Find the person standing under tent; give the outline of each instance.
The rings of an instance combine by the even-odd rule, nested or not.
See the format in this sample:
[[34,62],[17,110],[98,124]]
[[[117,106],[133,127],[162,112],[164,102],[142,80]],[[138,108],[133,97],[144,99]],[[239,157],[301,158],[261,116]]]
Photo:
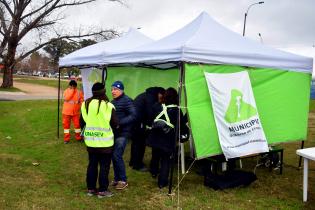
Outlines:
[[[155,153],[157,164],[161,163],[160,164],[158,179],[158,187],[162,188],[168,185],[169,173],[171,165],[171,159],[172,155],[174,155],[176,147],[176,141],[175,136],[177,130],[178,114],[178,96],[177,91],[173,88],[168,88],[165,92],[163,99],[164,99],[163,103],[159,106],[155,106],[154,110],[155,118],[152,124],[152,127],[148,135],[147,144],[152,147]],[[181,122],[182,126],[186,126],[184,122]],[[181,118],[183,117],[182,111],[180,112]]]
[[143,162],[145,150],[145,146],[146,142],[145,142],[147,134],[147,129],[146,127],[152,124],[152,120],[150,123],[150,116],[152,116],[152,109],[155,103],[157,103],[164,93],[165,89],[161,87],[151,87],[146,89],[146,91],[138,95],[134,100],[137,116],[135,125],[133,129],[131,140],[132,140],[131,145],[131,154],[130,159],[129,166],[133,167],[133,169],[138,170],[143,172],[148,171]]
[[136,110],[133,102],[124,92],[124,84],[120,81],[115,81],[111,87],[111,91],[113,98],[112,102],[115,107],[118,120],[119,120],[119,130],[114,133],[115,138],[115,142],[112,160],[113,160],[114,176],[114,180],[111,184],[118,190],[124,189],[128,186],[125,165],[123,158],[124,151],[127,144],[128,139],[131,135],[133,124],[136,119]]
[[78,90],[77,87],[77,83],[75,80],[71,80],[68,87],[64,92],[63,96],[64,98],[64,102],[62,112],[63,121],[64,135],[64,143],[69,143],[70,139],[70,130],[71,120],[73,121],[75,132],[75,138],[77,141],[81,141],[81,137],[80,135],[81,131],[80,124],[80,108],[83,101],[83,95],[82,91]]
[[[151,153],[150,168],[149,170],[151,174],[152,178],[156,178],[159,172],[159,163],[160,159],[158,149],[157,149],[153,147],[151,149]],[[164,103],[164,99],[165,89],[162,95],[159,95],[158,102],[155,103],[152,107],[152,111],[149,117],[148,124],[148,133],[150,133],[150,125],[151,127],[156,115],[157,109],[159,111],[161,108],[161,104]],[[147,141],[147,144],[149,147],[148,143]]]
[[[86,143],[89,159],[89,163],[87,169],[86,181],[88,190],[87,195],[92,196],[97,194],[99,198],[110,197],[113,195],[108,189],[109,183],[108,177],[114,144],[114,137],[113,130],[118,129],[118,121],[115,114],[115,107],[110,103],[108,98],[105,93],[105,89],[103,83],[95,83],[92,88],[92,92],[93,96],[85,101],[82,105],[81,110],[82,116],[86,124],[84,133],[85,145]],[[97,177],[99,182],[99,188],[97,193],[96,185]],[[100,166],[99,175],[98,174],[98,165]]]

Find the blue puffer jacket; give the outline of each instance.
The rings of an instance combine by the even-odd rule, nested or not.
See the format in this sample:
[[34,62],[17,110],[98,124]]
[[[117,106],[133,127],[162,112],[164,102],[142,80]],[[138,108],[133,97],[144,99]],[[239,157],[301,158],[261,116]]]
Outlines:
[[121,96],[117,98],[112,100],[112,103],[115,107],[115,112],[118,119],[120,128],[116,131],[114,132],[115,136],[115,138],[123,136],[129,138],[131,135],[132,128],[134,123],[136,119],[136,110],[134,105],[133,100],[123,93]]

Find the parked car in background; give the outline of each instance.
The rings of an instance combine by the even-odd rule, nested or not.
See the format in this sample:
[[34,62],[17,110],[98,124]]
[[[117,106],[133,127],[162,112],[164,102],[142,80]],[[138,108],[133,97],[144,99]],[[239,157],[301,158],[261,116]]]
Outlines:
[[69,79],[69,76],[65,74],[66,75],[62,75],[61,78],[64,79]]

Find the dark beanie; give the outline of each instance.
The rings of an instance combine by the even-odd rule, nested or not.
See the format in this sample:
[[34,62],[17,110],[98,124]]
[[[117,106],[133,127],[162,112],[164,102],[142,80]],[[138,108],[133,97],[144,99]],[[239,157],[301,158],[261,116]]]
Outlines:
[[122,82],[120,81],[115,81],[112,85],[112,87],[115,87],[121,90],[124,90],[124,86]]
[[101,83],[98,82],[96,83],[92,86],[92,92],[93,96],[98,96],[105,95],[105,86]]
[[69,86],[72,86],[77,87],[77,82],[75,80],[72,80],[69,82]]

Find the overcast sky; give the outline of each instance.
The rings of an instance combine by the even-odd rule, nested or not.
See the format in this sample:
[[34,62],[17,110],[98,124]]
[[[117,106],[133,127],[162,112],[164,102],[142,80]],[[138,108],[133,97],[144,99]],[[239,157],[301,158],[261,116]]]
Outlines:
[[[99,0],[96,3],[66,10],[67,16],[64,23],[73,26],[96,26],[106,28],[113,28],[119,31],[127,31],[129,27],[140,28],[141,32],[154,39],[159,39],[179,29],[194,19],[204,10],[217,21],[229,29],[241,34],[243,29],[244,19],[244,15],[249,5],[259,1],[249,0],[161,0],[157,1],[149,0],[124,0],[125,6],[118,3],[105,0]],[[315,0],[265,0],[263,4],[253,5],[248,12],[246,27],[246,37],[262,42],[267,45],[304,55],[315,57],[315,27]],[[260,32],[261,38],[258,36]]]

